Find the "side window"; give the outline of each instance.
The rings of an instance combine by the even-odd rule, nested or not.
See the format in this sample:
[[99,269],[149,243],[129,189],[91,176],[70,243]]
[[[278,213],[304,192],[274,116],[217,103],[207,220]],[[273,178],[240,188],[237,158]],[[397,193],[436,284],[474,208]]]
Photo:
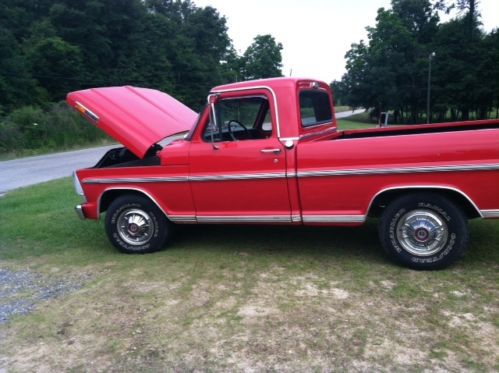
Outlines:
[[301,91],[299,96],[300,104],[301,122],[303,127],[307,127],[327,123],[332,121],[332,113],[328,94],[326,92],[317,90],[311,91]]
[[237,141],[255,139],[262,139],[270,137],[272,133],[272,123],[270,114],[269,105],[267,98],[262,96],[255,96],[253,97],[245,97],[233,99],[223,99],[215,104],[216,121],[216,125],[210,121],[204,130],[203,137],[204,141]]

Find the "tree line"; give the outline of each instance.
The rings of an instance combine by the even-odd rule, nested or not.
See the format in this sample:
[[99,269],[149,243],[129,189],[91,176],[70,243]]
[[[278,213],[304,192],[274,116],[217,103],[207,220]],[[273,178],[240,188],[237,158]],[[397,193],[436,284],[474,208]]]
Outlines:
[[[30,113],[38,116],[57,112],[58,119],[64,107],[56,104],[70,91],[99,86],[130,85],[154,88],[169,93],[195,110],[201,109],[210,88],[227,82],[282,75],[281,45],[270,35],[258,35],[244,53],[237,53],[228,34],[226,20],[214,7],[199,7],[188,0],[3,0],[0,3],[0,152],[19,146],[38,146],[41,131],[51,132],[51,118],[31,118]],[[30,125],[39,123],[35,131]]]
[[[367,40],[354,43],[346,54],[346,72],[340,81],[332,82],[336,100],[346,105],[369,108],[375,117],[382,112],[392,112],[394,122],[416,123],[428,121],[465,120],[498,117],[499,99],[499,33],[497,29],[487,34],[480,27],[479,0],[458,0],[452,3],[442,0],[392,0],[391,9],[378,9],[375,27],[367,27],[368,35]],[[446,22],[440,22],[439,13],[452,11],[457,12],[456,17]],[[430,82],[430,118],[427,118],[428,82]]]

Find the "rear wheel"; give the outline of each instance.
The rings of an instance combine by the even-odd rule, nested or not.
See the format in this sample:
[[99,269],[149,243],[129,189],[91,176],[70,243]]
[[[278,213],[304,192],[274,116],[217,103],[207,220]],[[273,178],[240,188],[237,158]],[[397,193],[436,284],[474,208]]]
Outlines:
[[417,193],[398,198],[388,205],[379,221],[379,233],[381,244],[391,258],[402,265],[415,269],[438,269],[446,267],[462,256],[468,241],[468,230],[466,217],[458,207],[446,198],[434,193]]
[[111,243],[122,252],[142,254],[157,251],[162,249],[171,235],[171,225],[161,210],[153,203],[148,199],[139,195],[128,194],[116,198],[110,205],[106,214],[106,232]]

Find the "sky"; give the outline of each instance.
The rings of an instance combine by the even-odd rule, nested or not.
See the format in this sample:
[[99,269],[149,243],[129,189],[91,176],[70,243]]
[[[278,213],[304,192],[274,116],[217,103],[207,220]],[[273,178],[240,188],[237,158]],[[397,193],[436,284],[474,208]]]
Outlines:
[[[330,82],[335,79],[339,80],[345,71],[345,61],[344,56],[352,44],[367,39],[366,26],[374,26],[378,7],[390,8],[390,0],[253,0],[249,1],[231,0],[192,0],[197,6],[214,6],[227,20],[228,32],[237,51],[242,55],[257,34],[270,34],[283,44],[283,75],[288,76],[308,77]],[[487,32],[499,26],[499,0],[480,0],[479,5],[483,27]]]

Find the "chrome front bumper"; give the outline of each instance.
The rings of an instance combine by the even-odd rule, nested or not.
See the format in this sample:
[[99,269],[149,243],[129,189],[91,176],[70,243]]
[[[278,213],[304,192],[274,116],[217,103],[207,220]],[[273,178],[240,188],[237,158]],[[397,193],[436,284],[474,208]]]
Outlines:
[[86,218],[85,216],[81,205],[76,205],[75,207],[75,211],[77,215],[81,220],[85,220]]

